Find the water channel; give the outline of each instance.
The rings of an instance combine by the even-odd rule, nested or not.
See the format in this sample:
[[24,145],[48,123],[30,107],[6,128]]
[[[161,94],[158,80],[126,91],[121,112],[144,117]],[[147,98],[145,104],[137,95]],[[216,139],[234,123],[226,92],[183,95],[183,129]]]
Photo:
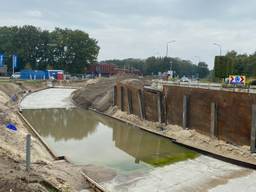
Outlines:
[[127,172],[142,169],[142,170],[151,169],[154,167],[166,165],[191,158],[198,157],[197,153],[174,144],[168,139],[155,135],[104,116],[99,115],[94,112],[71,107],[70,109],[40,109],[36,110],[32,109],[23,111],[24,116],[26,117],[50,146],[53,149],[60,155],[65,155],[71,159],[76,164],[93,164],[107,166],[116,170],[116,171]]
[[115,177],[109,181],[102,183],[105,188],[113,192],[142,192],[146,191],[155,192],[192,191],[208,191],[212,192],[225,191],[239,191],[254,192],[256,189],[256,172],[255,172],[199,154],[185,148],[173,144],[170,140],[144,131],[104,116],[99,115],[93,112],[76,108],[71,102],[70,95],[73,90],[67,89],[49,89],[28,95],[21,103],[24,115],[40,134],[52,149],[59,155],[66,155],[73,163],[81,165],[92,164],[107,167],[112,169],[117,173]]

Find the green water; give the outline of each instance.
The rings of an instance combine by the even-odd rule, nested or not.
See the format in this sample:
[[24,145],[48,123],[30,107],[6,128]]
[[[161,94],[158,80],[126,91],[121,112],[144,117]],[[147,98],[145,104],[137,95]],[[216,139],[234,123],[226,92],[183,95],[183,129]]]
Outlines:
[[29,110],[23,110],[24,115],[40,134],[54,151],[59,155],[65,155],[75,163],[78,164],[93,164],[106,166],[124,172],[150,168],[160,166],[166,165],[191,158],[196,158],[198,154],[190,150],[174,144],[168,139],[152,134],[118,121],[97,114],[93,112],[75,108],[76,109],[51,109]]

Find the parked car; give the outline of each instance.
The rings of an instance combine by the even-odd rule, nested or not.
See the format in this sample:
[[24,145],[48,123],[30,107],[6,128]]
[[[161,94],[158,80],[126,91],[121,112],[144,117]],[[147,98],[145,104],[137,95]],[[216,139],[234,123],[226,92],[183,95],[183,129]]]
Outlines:
[[21,76],[20,72],[14,72],[16,73],[12,74],[10,78],[13,79],[20,79]]
[[185,76],[183,76],[180,80],[180,82],[190,82],[190,79]]

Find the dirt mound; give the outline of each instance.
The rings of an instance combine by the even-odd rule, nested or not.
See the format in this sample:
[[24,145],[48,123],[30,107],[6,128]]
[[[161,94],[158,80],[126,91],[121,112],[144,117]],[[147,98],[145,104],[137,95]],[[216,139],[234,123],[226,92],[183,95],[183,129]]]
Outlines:
[[119,83],[123,84],[137,88],[142,88],[144,86],[144,82],[142,80],[136,79],[125,79],[127,80],[123,80]]
[[113,88],[116,83],[116,82],[120,82],[122,84],[127,84],[131,86],[140,88],[143,87],[144,83],[143,81],[134,78],[130,79],[129,77],[125,77],[116,79],[117,78],[113,77],[111,78],[103,78],[96,80],[98,81],[92,80],[87,82],[84,86],[84,87],[74,92],[72,96],[73,100],[76,105],[85,109],[87,109],[91,107],[101,112],[112,111],[108,109],[112,106],[113,100]]
[[9,83],[10,82],[6,83],[0,83],[0,91],[4,92],[4,93],[10,97],[11,96],[15,94],[17,94],[23,91],[20,87],[19,85],[13,83]]
[[87,109],[90,107],[97,109],[99,111],[103,112],[107,110],[112,104],[112,100],[113,88],[115,84],[116,80],[115,78],[103,78],[88,84],[87,84],[82,88],[76,91],[72,94],[72,98],[76,105],[77,105],[83,108]]

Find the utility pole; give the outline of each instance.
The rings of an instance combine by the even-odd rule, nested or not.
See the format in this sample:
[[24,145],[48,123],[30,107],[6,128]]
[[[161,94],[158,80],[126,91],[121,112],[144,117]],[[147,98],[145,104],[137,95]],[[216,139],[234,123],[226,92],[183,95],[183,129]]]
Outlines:
[[[166,58],[168,61],[168,56],[169,52],[168,54],[169,50],[169,45],[176,42],[176,40],[172,40],[172,41],[167,42],[166,47]],[[172,71],[172,63],[169,64],[171,64],[170,71]],[[170,75],[173,76],[173,75],[174,74]]]
[[172,41],[167,42],[166,47],[166,57],[168,57],[169,47],[169,45],[176,42],[176,40],[172,40]]
[[201,61],[201,58],[198,56],[194,56],[197,60],[198,58],[198,63],[197,63],[198,65]]
[[212,44],[218,47],[219,47],[220,51],[220,56],[222,56],[222,46],[221,45],[217,43],[214,43]]

